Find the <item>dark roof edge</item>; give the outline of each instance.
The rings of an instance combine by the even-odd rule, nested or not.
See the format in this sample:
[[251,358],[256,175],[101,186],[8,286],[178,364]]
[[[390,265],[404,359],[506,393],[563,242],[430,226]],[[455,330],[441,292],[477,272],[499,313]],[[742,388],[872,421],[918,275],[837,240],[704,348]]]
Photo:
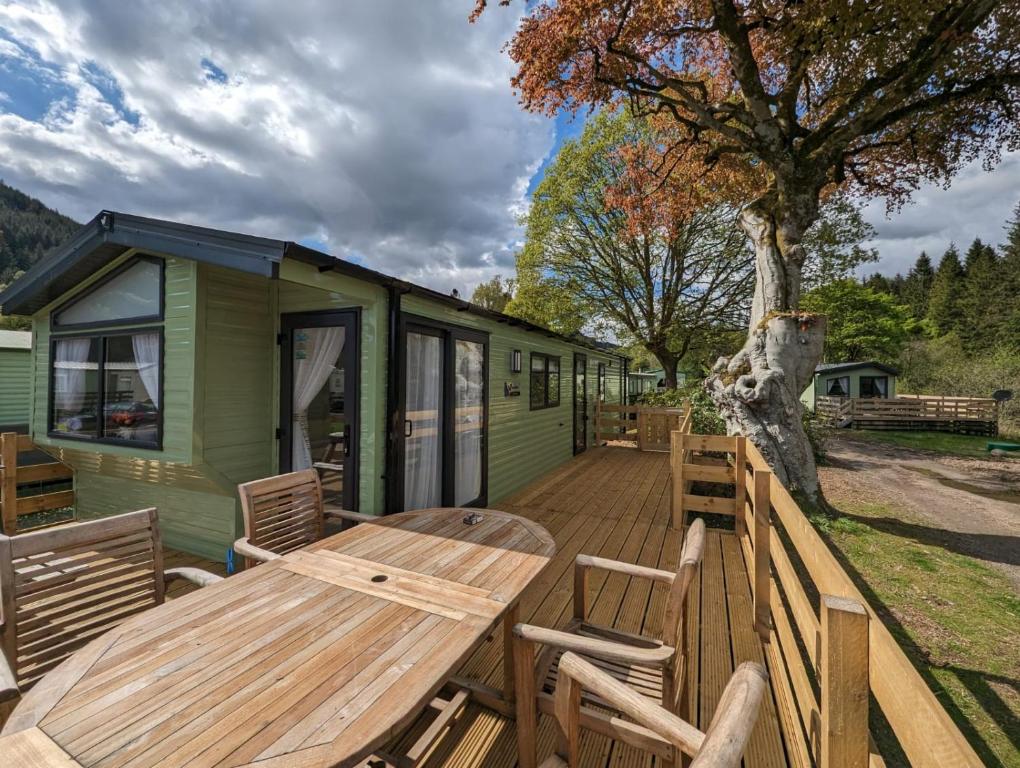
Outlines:
[[[79,262],[103,244],[157,251],[269,277],[275,276],[284,251],[285,242],[103,210],[84,225],[62,246],[48,254],[0,294],[0,309],[7,314],[30,314],[48,303],[50,299],[39,299],[47,286],[56,282]],[[74,284],[62,288],[61,294],[73,289]],[[117,256],[112,254],[107,263]]]
[[396,278],[366,267],[346,261],[297,243],[287,241],[284,256],[290,258],[334,271],[344,275],[416,295],[451,306],[459,311],[463,311],[498,322],[512,325],[594,351],[609,357],[613,357],[623,360],[630,358],[626,355],[599,347],[600,342],[583,340],[555,331],[519,318],[501,313],[411,282]]
[[[66,243],[47,255],[0,294],[0,309],[6,314],[31,314],[52,300],[43,296],[50,285],[57,283],[64,274],[102,245],[109,244],[156,251],[273,278],[278,277],[279,263],[285,258],[291,258],[358,279],[421,296],[485,318],[520,327],[619,359],[627,359],[626,355],[604,349],[595,342],[558,333],[533,323],[500,313],[413,283],[408,282],[290,241],[283,241],[123,213],[104,209],[83,226]],[[74,285],[60,286],[60,295],[72,289]],[[106,262],[116,259],[115,253]]]
[[865,361],[861,362],[853,362],[833,364],[822,364],[815,368],[815,375],[848,371],[866,367],[875,368],[891,375],[899,375],[900,371],[894,367],[886,364],[874,361]]

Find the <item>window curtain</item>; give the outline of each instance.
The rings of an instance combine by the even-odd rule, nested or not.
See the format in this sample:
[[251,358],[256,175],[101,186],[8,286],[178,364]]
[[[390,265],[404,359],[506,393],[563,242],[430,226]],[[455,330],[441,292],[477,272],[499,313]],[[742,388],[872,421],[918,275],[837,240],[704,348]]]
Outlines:
[[132,335],[133,350],[138,372],[147,393],[154,406],[159,409],[160,348],[158,332]]
[[442,504],[441,454],[442,450],[442,421],[441,417],[443,340],[434,336],[410,332],[406,336],[406,417],[411,423],[411,433],[405,442],[404,509],[409,510],[437,507]]
[[481,494],[482,480],[482,447],[484,410],[483,406],[484,388],[484,347],[481,343],[458,340],[456,345],[455,478],[455,494],[454,503],[459,506],[475,500]]
[[64,371],[65,389],[54,392],[55,407],[64,412],[79,413],[84,403],[85,389],[86,363],[89,357],[92,339],[67,339],[56,342],[54,368]]
[[875,391],[879,397],[889,397],[889,380],[883,376],[877,376],[871,381],[875,382]]
[[295,349],[292,408],[292,467],[294,471],[311,468],[312,462],[310,440],[308,431],[307,412],[310,405],[332,374],[345,342],[345,327],[328,327],[304,329],[300,332],[306,335],[304,343],[304,358],[298,358]]

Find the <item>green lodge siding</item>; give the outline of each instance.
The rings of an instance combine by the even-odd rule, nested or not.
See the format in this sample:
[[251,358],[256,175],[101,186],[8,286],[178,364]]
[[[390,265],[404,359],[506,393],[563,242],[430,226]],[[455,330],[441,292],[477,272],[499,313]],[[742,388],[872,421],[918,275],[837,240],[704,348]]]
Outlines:
[[7,426],[25,425],[29,422],[32,376],[31,349],[0,348],[0,425]]
[[[593,427],[597,363],[613,361],[612,371],[617,372],[616,395],[619,391],[618,372],[621,364],[619,360],[586,348],[570,344],[563,340],[462,311],[417,295],[407,295],[402,298],[401,308],[403,312],[489,333],[489,373],[488,494],[489,506],[498,507],[499,501],[573,456],[573,356],[576,351],[588,355],[589,426],[588,433],[589,445],[594,444]],[[532,351],[560,357],[560,406],[530,411],[530,356]],[[522,350],[522,373],[510,373],[511,352],[516,349]],[[505,383],[517,384],[521,395],[507,397],[505,393]],[[619,402],[608,397],[606,402]]]

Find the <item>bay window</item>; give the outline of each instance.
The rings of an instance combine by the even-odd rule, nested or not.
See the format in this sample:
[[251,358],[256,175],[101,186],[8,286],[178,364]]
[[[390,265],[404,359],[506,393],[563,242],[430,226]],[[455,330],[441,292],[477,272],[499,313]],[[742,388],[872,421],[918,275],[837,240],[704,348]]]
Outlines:
[[164,341],[162,325],[127,328],[119,325],[163,319],[163,291],[162,260],[137,256],[92,287],[55,310],[51,316],[50,363],[50,403],[48,433],[51,437],[121,444],[158,449],[162,443],[162,369]]

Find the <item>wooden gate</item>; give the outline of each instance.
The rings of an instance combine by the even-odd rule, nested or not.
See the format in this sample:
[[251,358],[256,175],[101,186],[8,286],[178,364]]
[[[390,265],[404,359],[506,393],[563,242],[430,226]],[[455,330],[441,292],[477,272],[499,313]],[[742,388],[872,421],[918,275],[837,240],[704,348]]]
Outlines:
[[690,418],[689,408],[666,408],[636,405],[599,404],[596,415],[597,439],[599,443],[610,442],[624,443],[636,446],[639,450],[668,452],[670,448],[671,433],[676,430],[680,430]]

